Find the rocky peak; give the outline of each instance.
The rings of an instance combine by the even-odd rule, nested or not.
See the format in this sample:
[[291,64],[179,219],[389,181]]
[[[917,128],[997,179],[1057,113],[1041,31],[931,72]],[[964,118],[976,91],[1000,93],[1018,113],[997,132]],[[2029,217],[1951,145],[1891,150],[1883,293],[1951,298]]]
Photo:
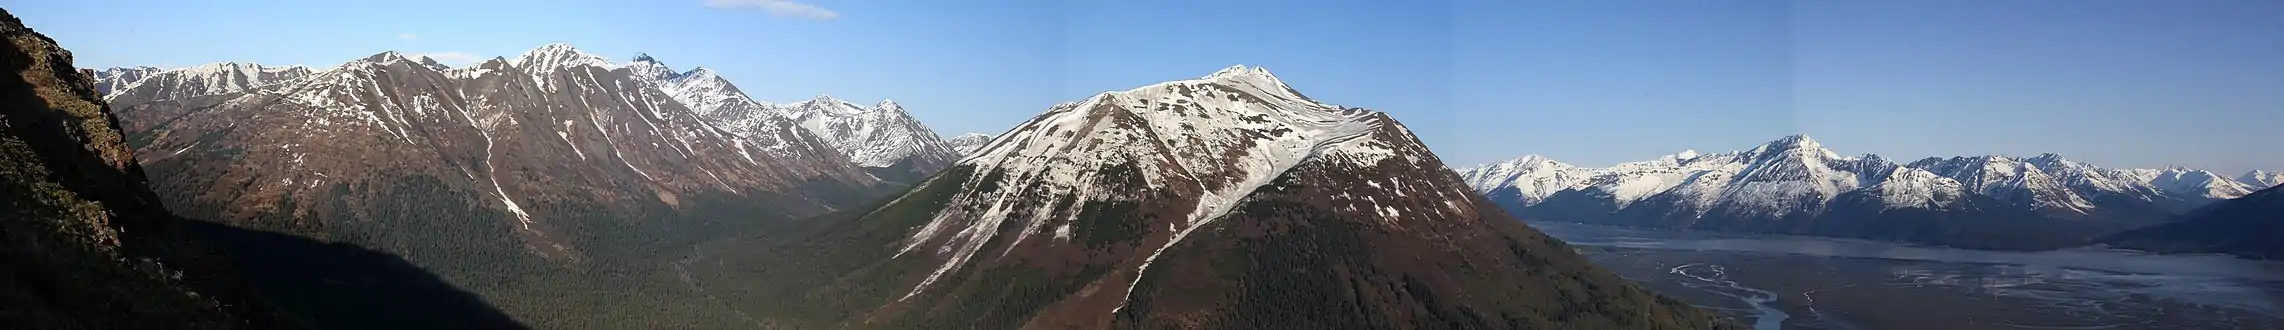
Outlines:
[[434,70],[446,70],[451,68],[447,65],[443,64],[431,57],[423,55],[418,59],[418,63]]
[[2259,188],[2273,187],[2280,185],[2284,185],[2284,173],[2274,172],[2262,170],[2252,170],[2238,177],[2238,181]]
[[676,73],[668,66],[645,53],[639,53],[624,67],[629,70],[632,77],[637,79],[658,82],[677,79],[682,75]]
[[877,112],[881,112],[904,113],[904,108],[899,104],[892,100],[884,99],[874,105],[871,109]]
[[539,75],[547,74],[559,69],[581,66],[612,67],[612,63],[602,57],[586,53],[566,43],[551,43],[532,50],[520,55],[511,62],[516,66]]
[[1825,148],[1817,141],[1805,134],[1797,134],[1784,137],[1765,144],[1753,150],[1753,154],[1767,155],[1771,153],[1787,153],[1795,155],[1812,156],[1826,156],[1830,158],[1837,158],[1836,154]]

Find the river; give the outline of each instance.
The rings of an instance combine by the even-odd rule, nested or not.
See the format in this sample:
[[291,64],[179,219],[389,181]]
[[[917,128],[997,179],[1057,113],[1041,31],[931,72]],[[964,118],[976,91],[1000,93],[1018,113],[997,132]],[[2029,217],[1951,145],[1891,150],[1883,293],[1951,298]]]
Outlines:
[[1762,329],[2284,329],[2284,263],[2249,260],[2220,255],[2159,255],[2099,247],[2033,252],[1986,251],[1831,238],[1640,229],[1557,223],[1535,222],[1530,225],[1573,245],[1595,262],[1649,288],[1735,318]]

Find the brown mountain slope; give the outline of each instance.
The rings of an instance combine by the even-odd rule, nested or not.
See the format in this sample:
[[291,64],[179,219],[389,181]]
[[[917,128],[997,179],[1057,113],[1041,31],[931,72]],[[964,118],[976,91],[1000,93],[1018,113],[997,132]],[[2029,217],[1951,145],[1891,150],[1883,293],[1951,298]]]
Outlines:
[[520,327],[488,305],[393,256],[347,245],[327,244],[290,236],[251,231],[178,218],[169,213],[146,186],[142,168],[136,164],[105,104],[97,99],[92,78],[72,68],[71,54],[0,10],[0,34],[9,45],[0,49],[0,96],[0,326],[11,329],[269,329],[273,328],[386,329],[516,328]]

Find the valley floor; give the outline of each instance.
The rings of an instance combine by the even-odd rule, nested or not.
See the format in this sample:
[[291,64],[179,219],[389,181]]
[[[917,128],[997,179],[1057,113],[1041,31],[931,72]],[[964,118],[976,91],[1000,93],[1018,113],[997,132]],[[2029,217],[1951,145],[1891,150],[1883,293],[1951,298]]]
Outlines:
[[[1580,249],[1599,265],[1642,283],[1645,287],[1750,323],[1766,317],[1783,319],[1760,325],[1765,329],[1780,323],[1782,329],[2275,329],[2284,327],[2284,317],[2277,314],[2277,302],[2284,302],[2284,281],[2214,281],[2208,278],[2167,278],[2171,275],[2124,273],[2075,268],[1854,257],[1756,251],[1686,250],[1589,246]],[[1745,298],[1767,298],[1776,298],[1763,306],[1776,312],[1759,311]]]

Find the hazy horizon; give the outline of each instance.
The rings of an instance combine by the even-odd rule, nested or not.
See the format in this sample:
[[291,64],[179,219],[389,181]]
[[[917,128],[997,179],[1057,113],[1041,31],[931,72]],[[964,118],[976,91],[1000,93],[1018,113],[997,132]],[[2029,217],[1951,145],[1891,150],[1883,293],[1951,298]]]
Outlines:
[[[760,101],[786,102],[827,94],[862,104],[893,98],[941,135],[1002,132],[1054,104],[1162,81],[1193,78],[1236,64],[1266,67],[1302,92],[1327,102],[1388,112],[1408,125],[1452,167],[1465,167],[1534,153],[1584,167],[1645,160],[1686,150],[1709,152],[1747,149],[1789,134],[1809,134],[1842,155],[1873,153],[1903,162],[1928,157],[2055,154],[2109,168],[2192,167],[2233,177],[2251,169],[2284,170],[2284,158],[2267,135],[2284,104],[2284,19],[2284,3],[2269,1],[1915,1],[1901,2],[1673,1],[1563,2],[1435,1],[1396,4],[1326,3],[1300,1],[1105,3],[1014,1],[897,4],[851,1],[687,0],[463,3],[420,1],[316,3],[282,1],[203,3],[95,1],[8,3],[8,8],[68,48],[85,68],[147,65],[171,68],[225,61],[324,67],[386,50],[435,57],[457,66],[561,41],[621,63],[644,52],[679,70],[712,67]],[[264,20],[217,20],[213,17],[269,17]]]

